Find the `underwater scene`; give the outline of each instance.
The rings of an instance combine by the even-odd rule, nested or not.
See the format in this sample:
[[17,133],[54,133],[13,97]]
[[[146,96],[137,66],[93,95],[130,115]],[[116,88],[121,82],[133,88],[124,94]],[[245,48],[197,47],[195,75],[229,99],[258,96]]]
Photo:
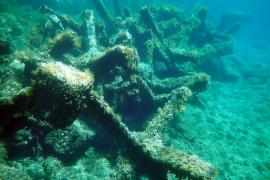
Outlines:
[[270,10],[270,1],[265,0],[95,0],[0,0],[0,180],[164,180],[270,180]]

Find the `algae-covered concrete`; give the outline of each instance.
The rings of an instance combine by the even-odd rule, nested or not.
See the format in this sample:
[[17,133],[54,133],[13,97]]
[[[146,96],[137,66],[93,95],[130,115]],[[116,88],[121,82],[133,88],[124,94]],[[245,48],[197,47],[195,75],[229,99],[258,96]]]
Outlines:
[[[208,72],[215,78],[221,77],[209,70],[208,65],[219,72],[226,72],[222,78],[228,80],[241,78],[237,70],[248,73],[248,69],[232,68],[228,62],[236,62],[236,60],[227,61],[223,56],[233,54],[235,45],[231,35],[239,28],[238,23],[240,14],[233,24],[228,23],[228,18],[233,18],[234,12],[225,12],[218,28],[206,20],[208,8],[197,4],[188,16],[178,6],[163,4],[161,6],[127,7],[116,0],[112,2],[115,11],[109,10],[101,0],[92,0],[83,12],[74,19],[58,10],[44,5],[40,7],[39,11],[30,9],[35,15],[34,20],[30,22],[27,16],[18,17],[12,13],[0,14],[2,18],[0,23],[5,24],[5,29],[1,27],[0,50],[1,81],[0,92],[0,112],[2,116],[0,134],[0,149],[3,154],[0,158],[1,171],[12,174],[10,177],[41,179],[57,179],[61,178],[74,179],[169,179],[173,177],[177,179],[214,179],[218,172],[218,168],[201,158],[199,154],[193,154],[181,149],[173,139],[169,140],[167,131],[172,129],[171,123],[185,114],[188,102],[194,103],[202,93],[207,92],[212,83]],[[13,17],[21,20],[12,23],[3,23]],[[183,134],[185,127],[176,126]],[[26,13],[29,9],[25,8],[20,13]]]

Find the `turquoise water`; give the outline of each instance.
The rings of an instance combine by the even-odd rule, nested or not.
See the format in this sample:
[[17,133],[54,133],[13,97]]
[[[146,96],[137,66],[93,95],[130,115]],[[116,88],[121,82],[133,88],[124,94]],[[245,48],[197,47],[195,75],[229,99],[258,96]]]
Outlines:
[[[125,1],[109,0],[49,0],[45,1],[1,0],[0,5],[0,168],[0,179],[176,179],[205,179],[236,180],[240,179],[263,180],[270,179],[270,97],[269,93],[270,47],[269,1],[234,1],[194,0],[190,1],[132,0]],[[182,157],[177,152],[183,152]]]

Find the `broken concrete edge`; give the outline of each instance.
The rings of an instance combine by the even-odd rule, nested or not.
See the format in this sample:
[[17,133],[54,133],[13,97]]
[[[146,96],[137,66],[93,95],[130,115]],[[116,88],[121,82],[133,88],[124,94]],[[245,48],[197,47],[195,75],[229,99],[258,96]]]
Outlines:
[[83,21],[83,27],[85,36],[87,40],[87,50],[88,50],[87,54],[89,57],[87,58],[91,58],[99,53],[99,50],[97,48],[97,41],[95,29],[95,21],[93,11],[89,10],[88,10],[81,12],[80,16]]
[[69,66],[66,65],[61,62],[52,62],[48,63],[41,63],[39,67],[35,73],[37,74],[39,73],[44,75],[45,74],[52,76],[63,82],[68,83],[66,84],[75,87],[89,88],[91,89],[93,85],[94,81],[94,76],[89,70],[85,70],[85,72],[82,72],[78,70],[73,67]]
[[168,53],[171,59],[179,63],[190,62],[196,65],[198,64],[202,64],[205,58],[210,56],[216,54],[216,51],[214,47],[210,44],[206,44],[201,48],[192,49],[188,48],[180,48],[174,49],[170,48],[168,49]]
[[93,3],[102,19],[104,20],[106,25],[108,25],[107,29],[108,28],[110,28],[110,32],[111,31],[113,32],[115,29],[113,21],[113,19],[109,13],[108,12],[105,6],[101,0],[92,0]]
[[124,46],[115,46],[111,48],[109,48],[104,52],[100,53],[90,60],[88,66],[93,70],[94,74],[98,77],[98,74],[103,73],[110,70],[108,69],[116,66],[112,66],[115,65],[120,66],[126,70],[130,70],[126,73],[131,73],[137,70],[137,68],[139,61],[139,57],[137,52],[135,49],[126,47]]
[[200,4],[195,4],[195,5],[192,10],[191,14],[202,21],[204,21],[208,13],[209,9],[207,7],[203,6]]
[[154,76],[151,78],[143,78],[146,80],[141,80],[144,82],[144,86],[145,86],[152,91],[157,92],[163,91],[168,92],[178,88],[182,86],[186,86],[187,87],[192,91],[193,95],[196,95],[203,91],[205,91],[210,85],[211,77],[205,73],[192,73],[192,74],[181,77],[176,78],[172,78],[160,79],[158,77]]
[[150,13],[149,9],[146,6],[140,10],[140,13],[142,21],[143,21],[148,28],[152,30],[154,34],[155,34],[162,44],[163,44],[163,41],[158,29],[155,23],[151,14]]
[[56,36],[54,38],[51,42],[52,47],[50,49],[48,53],[53,57],[56,58],[60,58],[64,56],[64,54],[65,54],[73,50],[75,50],[79,51],[81,47],[82,41],[81,39],[76,32],[70,29],[67,29],[60,33]]
[[82,29],[80,24],[78,24],[74,21],[65,17],[62,15],[61,15],[48,7],[44,5],[39,8],[39,12],[42,14],[46,14],[58,16],[56,17],[60,20],[64,27],[68,27],[73,30],[77,32],[79,34],[77,35],[82,35]]
[[217,169],[210,164],[210,163],[202,161],[197,155],[192,154],[184,153],[178,150],[172,150],[171,151],[169,147],[165,147],[158,150],[159,154],[158,156],[154,158],[156,161],[160,161],[160,159],[163,159],[161,163],[177,176],[178,178],[187,177],[190,179],[197,180],[214,179],[214,178],[217,173]]
[[[164,155],[164,149],[171,147],[162,146],[159,148],[154,147],[153,149],[151,146],[151,139],[149,143],[144,143],[144,140],[136,137],[136,133],[130,132],[127,126],[121,121],[121,117],[115,113],[106,101],[94,91],[90,91],[90,96],[89,100],[87,104],[87,112],[92,116],[93,116],[97,123],[101,125],[104,130],[115,140],[118,146],[126,150],[129,156],[136,161],[142,161],[153,167],[162,171],[156,173],[164,177],[164,173],[167,173],[167,169],[174,173],[181,178],[182,176],[191,178],[192,179],[210,179],[215,176],[214,172],[215,170],[210,163],[204,162],[195,155],[188,154],[181,152],[177,150],[168,152]],[[180,99],[184,99],[187,97],[180,97],[179,103],[181,104],[185,102]],[[175,101],[181,93],[177,93],[174,97],[174,101]],[[167,118],[160,120],[165,122],[164,124],[168,123]],[[149,138],[148,134],[148,130],[146,133]]]

